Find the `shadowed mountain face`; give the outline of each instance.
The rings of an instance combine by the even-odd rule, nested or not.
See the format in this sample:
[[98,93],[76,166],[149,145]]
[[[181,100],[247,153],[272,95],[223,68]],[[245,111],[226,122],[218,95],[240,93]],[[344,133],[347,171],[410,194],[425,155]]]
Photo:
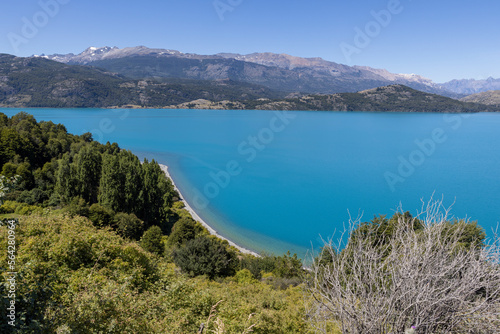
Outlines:
[[122,49],[106,47],[102,48],[89,48],[80,54],[41,56],[46,58],[69,64],[89,65],[102,68],[132,78],[176,78],[206,80],[231,80],[262,85],[274,90],[293,92],[328,94],[343,92],[352,92],[394,84],[402,84],[423,91],[453,97],[462,97],[441,87],[430,80],[414,74],[394,74],[384,70],[358,66],[353,67],[324,60],[320,58],[301,58],[284,54],[262,53],[256,53],[247,55],[231,54],[220,54],[209,56],[193,54],[187,54],[174,50],[152,49],[142,46]]
[[134,80],[93,67],[65,64],[41,58],[24,58],[0,54],[0,106],[8,107],[105,107],[129,105],[152,107],[168,106],[199,99],[207,99],[212,101],[257,99],[262,98],[274,99],[284,97],[283,93],[272,91],[265,87],[227,80],[211,81],[172,79],[160,81],[150,79],[144,80]]
[[267,109],[272,110],[276,109],[293,110],[312,110],[325,111],[329,110],[342,111],[365,111],[408,112],[435,112],[454,113],[467,112],[496,111],[495,107],[492,107],[481,104],[460,102],[460,101],[439,95],[422,92],[403,85],[391,85],[367,90],[356,93],[341,93],[329,95],[311,95],[262,104],[255,109]]

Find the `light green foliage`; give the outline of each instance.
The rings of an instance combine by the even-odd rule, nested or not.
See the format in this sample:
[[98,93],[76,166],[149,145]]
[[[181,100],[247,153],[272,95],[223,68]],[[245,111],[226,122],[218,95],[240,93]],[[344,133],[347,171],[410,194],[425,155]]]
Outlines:
[[169,236],[168,241],[168,245],[173,247],[177,247],[182,245],[186,243],[187,241],[192,240],[199,236],[208,234],[207,233],[206,229],[199,223],[195,221],[189,217],[183,217],[175,223]]
[[[259,282],[239,284],[232,278],[215,282],[202,277],[190,278],[178,274],[174,265],[145,251],[134,242],[129,242],[107,229],[98,229],[86,218],[57,215],[43,217],[37,216],[22,217],[16,232],[16,240],[18,247],[17,269],[19,273],[16,306],[19,318],[20,333],[146,333],[159,334],[196,333],[201,323],[205,323],[213,305],[222,300],[218,308],[217,316],[224,324],[227,333],[241,333],[250,325],[255,323],[254,333],[264,334],[275,333],[313,333],[304,318],[304,297],[300,287],[278,290]],[[0,226],[0,249],[7,249],[7,229]],[[0,332],[7,333],[7,326],[4,321],[0,326]],[[0,252],[0,262],[5,263],[6,252]],[[6,308],[7,299],[2,298],[0,305],[2,309]],[[5,296],[5,286],[1,284],[0,293]],[[238,275],[248,277],[248,272]],[[213,322],[208,329],[215,329]],[[250,313],[254,315],[248,320]]]
[[0,207],[0,213],[14,213],[19,206],[22,204],[14,201],[5,201]]
[[250,270],[246,269],[242,269],[242,270],[237,271],[234,277],[235,277],[236,282],[242,284],[249,284],[257,282]]
[[110,226],[112,224],[114,216],[114,212],[113,211],[98,204],[94,204],[90,206],[89,211],[89,218],[93,223],[95,226],[100,227]]
[[297,254],[290,255],[289,251],[285,255],[275,258],[276,263],[273,272],[276,276],[284,278],[288,278],[297,277],[301,274],[302,270],[302,264],[301,260],[297,256]]
[[159,255],[163,255],[164,251],[164,246],[162,238],[162,232],[160,227],[156,226],[149,227],[149,229],[145,231],[140,241],[141,246],[146,250],[152,253]]

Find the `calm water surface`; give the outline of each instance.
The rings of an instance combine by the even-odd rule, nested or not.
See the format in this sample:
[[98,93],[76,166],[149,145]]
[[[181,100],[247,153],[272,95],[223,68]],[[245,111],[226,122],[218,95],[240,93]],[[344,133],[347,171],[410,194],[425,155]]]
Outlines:
[[[316,248],[336,230],[343,228],[351,216],[363,215],[363,220],[368,220],[377,214],[391,215],[400,205],[414,214],[422,207],[421,199],[427,200],[432,196],[443,199],[446,205],[453,205],[452,214],[458,217],[470,217],[490,232],[500,220],[500,114],[447,115],[439,114],[308,112],[159,110],[54,109],[23,109],[40,120],[64,124],[70,133],[92,132],[95,140],[117,142],[123,148],[129,149],[142,158],[154,159],[168,166],[179,188],[196,211],[221,234],[251,250],[281,253],[290,250],[302,255],[312,246]],[[0,109],[10,117],[21,109]]]

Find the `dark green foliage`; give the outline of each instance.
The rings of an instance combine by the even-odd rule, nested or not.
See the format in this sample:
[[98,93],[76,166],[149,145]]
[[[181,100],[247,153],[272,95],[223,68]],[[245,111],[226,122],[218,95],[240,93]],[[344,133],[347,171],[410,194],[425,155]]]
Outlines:
[[71,200],[71,201],[65,208],[68,213],[72,216],[78,216],[89,217],[89,206],[82,198],[76,197]]
[[[411,228],[416,232],[424,230],[424,222],[412,216],[409,212],[401,213],[397,212],[389,219],[384,216],[376,216],[369,222],[362,222],[351,234],[352,243],[357,238],[361,238],[364,240],[371,240],[373,246],[377,248],[382,248],[388,245],[393,237],[393,233],[399,224],[411,224]],[[464,229],[461,233],[460,238],[461,244],[465,249],[469,249],[483,245],[486,235],[483,229],[477,225],[477,222],[456,221],[449,221],[445,222],[446,226],[444,232],[443,238],[448,238],[455,233],[459,227]],[[387,247],[386,252],[391,250]]]
[[114,217],[115,224],[117,232],[123,237],[129,239],[139,240],[139,239],[143,233],[144,225],[142,221],[134,214],[121,213],[117,213]]
[[101,177],[101,166],[102,160],[100,152],[98,151],[96,147],[89,145],[84,145],[74,157],[76,185],[77,189],[76,188],[77,195],[81,197],[88,202],[93,203],[97,201],[99,186],[99,181]]
[[365,239],[370,238],[373,242],[373,246],[379,247],[387,244],[390,240],[393,234],[394,229],[400,222],[404,222],[406,224],[413,224],[413,230],[423,230],[423,222],[418,219],[413,219],[412,215],[408,211],[403,214],[398,212],[399,213],[395,213],[389,220],[385,215],[383,216],[374,217],[370,222],[362,222],[357,229],[352,233],[351,238],[357,238],[359,237]]
[[173,256],[175,264],[181,268],[186,273],[191,276],[205,275],[211,279],[218,277],[222,277],[234,275],[237,266],[235,254],[227,249],[219,240],[210,237],[202,236],[189,241],[183,246],[173,251]]
[[13,163],[9,162],[8,162],[4,164],[2,168],[2,175],[3,175],[9,178],[12,177],[14,177],[16,175],[17,165]]
[[180,246],[193,239],[203,234],[205,230],[201,225],[189,217],[183,217],[174,224],[172,231],[168,238],[168,244],[175,247]]
[[260,257],[255,257],[250,255],[246,255],[242,257],[240,261],[240,265],[241,269],[248,269],[252,274],[255,278],[259,279],[262,277],[262,273],[269,273],[273,272],[276,267],[276,256],[266,255],[264,254]]
[[111,226],[113,222],[114,214],[113,210],[110,209],[102,206],[96,203],[90,206],[88,216],[89,218],[95,226],[100,227]]
[[460,230],[460,238],[459,236],[460,247],[466,250],[470,250],[474,248],[483,247],[486,238],[486,234],[483,228],[478,225],[476,221],[472,222],[461,220],[455,220],[446,222],[446,226],[444,238],[448,238],[456,233]]
[[119,154],[120,169],[124,175],[123,178],[123,206],[121,211],[128,212],[132,212],[138,214],[140,213],[143,207],[144,193],[145,189],[139,185],[143,184],[143,171],[139,159],[129,151],[122,150]]
[[121,173],[118,156],[111,154],[104,154],[102,160],[102,171],[99,188],[100,190],[98,198],[100,204],[116,211],[120,211],[123,207],[123,198],[124,194],[123,185],[124,187],[123,173]]
[[[171,209],[174,199],[178,196],[169,180],[155,161],[141,163],[137,157],[129,151],[123,150],[115,143],[107,143],[103,145],[93,141],[90,132],[79,136],[68,134],[64,126],[46,122],[37,123],[32,115],[22,112],[10,118],[0,113],[0,154],[2,175],[12,177],[19,174],[20,180],[15,189],[6,195],[5,200],[22,202],[30,205],[37,204],[41,206],[67,206],[66,211],[72,215],[91,216],[92,221],[98,226],[119,226],[115,223],[121,222],[121,235],[135,239],[140,237],[144,228],[156,225],[161,227],[164,234],[170,233],[171,227],[179,218]],[[114,223],[114,212],[130,214],[129,216],[123,215]]]
[[273,272],[276,276],[284,278],[288,278],[297,277],[302,273],[302,264],[301,260],[297,256],[297,254],[290,255],[290,251],[288,251],[287,254],[275,258],[276,263]]
[[64,203],[68,203],[72,198],[77,197],[77,181],[75,177],[76,173],[74,166],[71,162],[71,159],[69,153],[66,153],[60,161],[59,159],[58,166],[59,166],[56,175],[56,190],[59,195],[61,199]]
[[159,255],[163,255],[164,251],[164,245],[162,239],[162,232],[160,227],[156,226],[149,227],[149,229],[145,231],[140,241],[140,245],[146,250],[152,253]]
[[149,163],[146,159],[142,165],[143,169],[144,185],[143,190],[144,198],[142,218],[148,226],[154,225],[158,225],[163,221],[167,219],[168,209],[172,206],[174,189],[169,179],[168,180],[158,164],[154,160]]

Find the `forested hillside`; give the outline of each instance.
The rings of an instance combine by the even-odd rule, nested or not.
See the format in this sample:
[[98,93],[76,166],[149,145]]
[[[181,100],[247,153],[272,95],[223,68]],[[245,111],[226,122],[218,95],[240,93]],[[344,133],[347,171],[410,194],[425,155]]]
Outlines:
[[[294,255],[256,257],[240,253],[226,242],[213,236],[184,209],[171,183],[154,160],[141,162],[131,152],[120,149],[116,143],[103,145],[92,140],[90,133],[78,136],[67,133],[65,127],[48,122],[37,122],[31,115],[20,113],[10,118],[0,113],[0,152],[1,174],[0,217],[17,218],[16,237],[16,328],[4,322],[0,323],[0,332],[8,333],[193,333],[204,323],[207,330],[225,327],[228,332],[242,332],[250,327],[256,333],[308,333],[311,329],[305,320],[299,276],[303,273],[301,261]],[[6,224],[0,224],[0,248],[7,249],[8,241]],[[1,252],[2,275],[6,275],[7,252]],[[1,308],[7,309],[9,300],[2,297]],[[7,296],[7,285],[1,284],[0,293]]]

